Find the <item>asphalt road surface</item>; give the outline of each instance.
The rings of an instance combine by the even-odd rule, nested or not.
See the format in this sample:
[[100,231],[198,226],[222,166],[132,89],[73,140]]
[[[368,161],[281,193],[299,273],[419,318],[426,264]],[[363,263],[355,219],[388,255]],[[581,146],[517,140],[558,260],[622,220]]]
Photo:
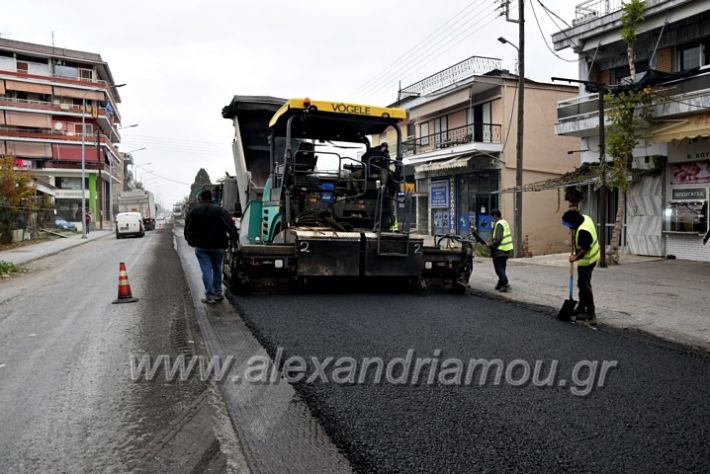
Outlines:
[[[237,309],[273,358],[283,348],[282,362],[292,355],[307,358],[308,374],[318,374],[317,381],[295,381],[295,387],[355,469],[364,472],[708,472],[710,460],[710,358],[634,335],[558,322],[547,315],[519,306],[475,296],[383,294],[325,294],[235,297]],[[434,376],[433,384],[423,375],[414,383],[376,383],[374,372],[365,373],[365,383],[334,383],[335,374],[332,370],[339,357],[350,357],[357,361],[378,356],[386,362],[405,355],[412,348],[415,357],[439,358],[440,369],[447,358],[500,360],[514,367],[498,386],[490,379],[465,385],[445,384],[456,378]],[[517,359],[560,363],[553,386],[518,385],[525,372],[524,363],[510,364]],[[586,396],[578,396],[587,386],[584,381],[599,380],[602,362],[609,361],[604,387],[596,387]],[[583,368],[572,378],[573,368],[582,360],[598,361],[595,379],[587,379]],[[329,382],[322,381],[310,356],[315,356],[320,364],[333,356],[324,374]],[[348,382],[346,371],[338,380]]]
[[[163,379],[132,381],[129,368],[129,355],[192,355],[204,353],[204,345],[195,324],[192,304],[170,233],[149,232],[144,239],[100,239],[28,265],[30,272],[0,283],[0,472],[243,472],[244,461],[226,409],[212,384],[195,378],[183,382],[168,383]],[[111,305],[117,294],[118,262],[127,263],[129,280],[138,303]]]

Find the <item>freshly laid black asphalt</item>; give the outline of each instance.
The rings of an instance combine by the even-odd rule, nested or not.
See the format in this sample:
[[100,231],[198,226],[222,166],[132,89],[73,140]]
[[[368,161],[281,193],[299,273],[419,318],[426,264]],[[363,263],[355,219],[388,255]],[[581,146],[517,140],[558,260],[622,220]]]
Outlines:
[[[385,363],[414,349],[416,357],[433,357],[440,348],[439,361],[449,358],[525,360],[533,367],[536,360],[559,361],[558,377],[553,387],[481,384],[447,385],[437,382],[396,385],[387,383],[346,384],[320,381],[296,383],[296,388],[355,469],[365,472],[622,472],[707,472],[710,468],[710,357],[619,332],[598,330],[555,321],[542,313],[477,296],[384,294],[314,294],[237,297],[239,312],[273,358],[280,346],[285,358],[294,356],[326,358],[348,356],[360,361],[365,357],[382,357]],[[618,361],[618,366],[608,371],[605,387],[596,388],[585,398],[571,393],[571,381],[560,387],[559,378],[569,381],[574,364],[581,360]],[[325,372],[332,378],[332,363]]]

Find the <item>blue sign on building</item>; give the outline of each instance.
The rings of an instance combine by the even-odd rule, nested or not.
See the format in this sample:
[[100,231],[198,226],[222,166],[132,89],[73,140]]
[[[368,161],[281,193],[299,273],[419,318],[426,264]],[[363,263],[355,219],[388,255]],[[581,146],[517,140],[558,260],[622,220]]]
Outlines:
[[449,180],[431,181],[431,193],[430,205],[432,209],[445,209],[449,207]]

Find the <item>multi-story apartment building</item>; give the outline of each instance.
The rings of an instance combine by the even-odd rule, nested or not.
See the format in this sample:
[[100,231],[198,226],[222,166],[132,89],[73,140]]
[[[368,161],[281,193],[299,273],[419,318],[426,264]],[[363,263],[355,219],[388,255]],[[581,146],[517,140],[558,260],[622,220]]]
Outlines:
[[[636,174],[624,203],[616,203],[615,193],[609,192],[610,204],[606,212],[610,228],[613,224],[617,205],[626,205],[626,221],[622,244],[632,254],[666,256],[710,261],[710,251],[702,245],[702,235],[708,230],[708,197],[710,193],[710,58],[710,2],[691,0],[646,0],[645,5],[645,19],[638,30],[635,45],[636,81],[653,88],[652,120],[634,153],[633,169],[648,171]],[[622,4],[620,0],[589,0],[577,5],[575,18],[571,27],[552,35],[555,50],[570,48],[579,55],[579,79],[610,86],[629,81],[629,69],[625,44],[620,35]],[[581,138],[582,162],[599,163],[599,126],[597,93],[588,93],[582,86],[577,97],[558,103],[556,131],[559,135]],[[589,192],[585,205],[588,211],[598,215],[598,192]],[[607,238],[612,236],[607,228]]]
[[52,196],[58,214],[70,221],[81,221],[81,171],[82,143],[84,148],[85,168],[86,209],[92,214],[95,223],[101,214],[104,220],[109,219],[110,188],[116,195],[122,188],[122,160],[116,146],[120,141],[119,129],[121,120],[117,105],[120,98],[108,64],[97,54],[0,38],[0,155],[14,156],[17,167],[29,170],[37,185],[38,192]]
[[[408,120],[403,126],[405,164],[413,166],[416,183],[416,226],[418,231],[433,234],[455,233],[466,236],[472,223],[484,237],[490,235],[491,225],[490,210],[499,207],[510,224],[514,224],[514,194],[516,167],[517,114],[517,76],[500,69],[500,60],[475,56],[400,90],[400,99],[392,105],[408,109]],[[525,114],[523,183],[527,184],[554,179],[573,169],[575,164],[566,152],[577,146],[577,140],[554,135],[555,108],[556,102],[574,97],[577,88],[556,84],[547,84],[525,80]],[[538,254],[566,251],[568,237],[560,223],[560,215],[566,210],[559,205],[557,191],[524,192],[522,236],[528,236],[529,251]],[[376,141],[390,140],[394,137],[376,137]]]

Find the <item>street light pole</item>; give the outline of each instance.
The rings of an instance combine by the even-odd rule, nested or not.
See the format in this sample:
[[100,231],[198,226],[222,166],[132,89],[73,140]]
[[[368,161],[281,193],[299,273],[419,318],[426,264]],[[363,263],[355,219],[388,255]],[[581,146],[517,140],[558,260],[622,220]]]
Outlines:
[[101,89],[89,89],[82,96],[82,106],[81,139],[81,200],[82,218],[82,239],[87,239],[86,204],[86,191],[85,178],[86,174],[85,169],[85,150],[86,132],[85,127],[86,105],[86,95],[91,92],[99,92]]
[[523,162],[524,140],[524,93],[525,89],[524,48],[524,0],[519,0],[519,12],[517,20],[507,20],[513,22],[517,22],[519,27],[519,46],[517,46],[503,37],[499,37],[498,41],[504,44],[508,44],[518,51],[518,73],[517,96],[518,100],[517,109],[516,165],[516,179],[514,205],[514,218],[515,240],[514,247],[515,257],[523,257]]
[[[82,103],[81,154],[81,179],[82,223],[82,239],[87,239],[86,224],[86,194],[85,177],[86,173],[85,154],[86,130],[85,131],[86,101],[86,97],[89,92],[103,92],[103,90],[97,88],[86,90],[82,96]],[[101,179],[101,163],[97,154],[97,167],[99,175]],[[125,86],[125,83],[111,86],[109,87],[117,88]],[[98,186],[102,186],[101,181]],[[99,219],[103,219],[101,215]]]

